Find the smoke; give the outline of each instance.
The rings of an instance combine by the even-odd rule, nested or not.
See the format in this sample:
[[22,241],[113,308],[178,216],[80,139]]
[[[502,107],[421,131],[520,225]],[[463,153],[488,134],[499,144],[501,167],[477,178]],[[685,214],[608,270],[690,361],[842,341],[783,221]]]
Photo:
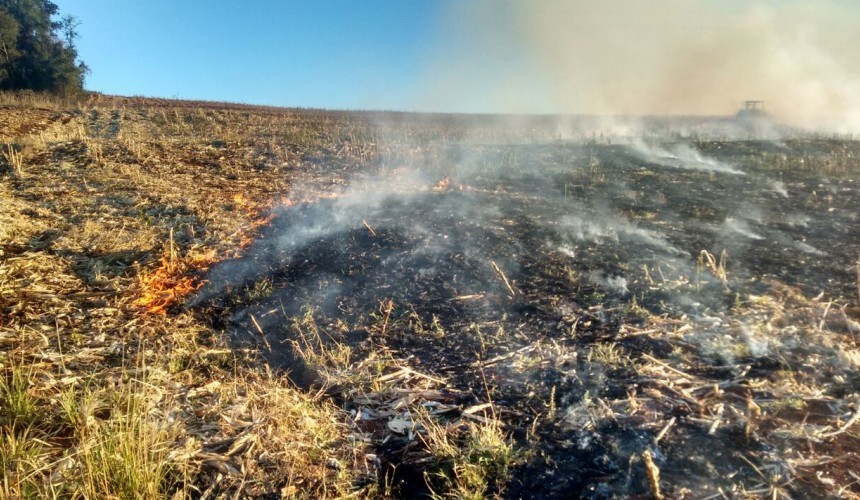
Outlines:
[[[251,279],[255,280],[271,272],[274,264],[283,266],[293,261],[295,253],[313,242],[322,240],[346,231],[363,227],[367,221],[387,212],[396,211],[427,190],[426,182],[414,171],[400,171],[385,178],[373,177],[355,181],[320,202],[295,207],[283,206],[276,209],[275,214],[286,219],[273,235],[249,249],[248,258],[225,261],[211,271],[207,278],[207,285],[192,302],[192,307],[209,299],[229,286]],[[304,194],[302,188],[296,188],[295,198],[313,200],[315,196],[313,189]]]
[[745,175],[744,172],[702,154],[692,147],[686,144],[679,144],[667,149],[657,145],[650,145],[638,138],[633,141],[631,148],[639,157],[646,161],[669,167],[702,171],[726,173],[736,175]]
[[860,4],[845,0],[742,1],[692,0],[657,0],[648,2],[564,0],[529,1],[517,0],[505,2],[453,2],[444,19],[439,45],[431,54],[424,105],[429,108],[518,113],[527,112],[614,115],[724,115],[733,113],[744,99],[765,99],[768,110],[785,122],[806,128],[820,127],[841,132],[860,129],[860,53],[853,48],[860,46]]
[[754,232],[747,221],[733,218],[732,216],[725,219],[723,227],[727,232],[734,233],[741,235],[752,240],[763,240],[765,237]]
[[794,244],[795,248],[805,253],[820,256],[826,256],[827,253],[816,248],[804,242],[800,241],[796,241]]
[[784,198],[788,198],[789,194],[783,182],[774,180],[767,180],[768,184],[772,191],[778,194]]
[[628,244],[648,246],[668,255],[685,256],[686,252],[675,247],[660,234],[650,230],[638,227],[633,223],[622,216],[608,213],[591,212],[586,219],[573,214],[564,216],[561,220],[559,226],[577,240],[598,243],[605,241]]
[[626,278],[619,276],[608,276],[602,271],[596,270],[588,272],[588,279],[593,283],[609,291],[622,295],[626,295],[630,293],[628,286],[628,281]]

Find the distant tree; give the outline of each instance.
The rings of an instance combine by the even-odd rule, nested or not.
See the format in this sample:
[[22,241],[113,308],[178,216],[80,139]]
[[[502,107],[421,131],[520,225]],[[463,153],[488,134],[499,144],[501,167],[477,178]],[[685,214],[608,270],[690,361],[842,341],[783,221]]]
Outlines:
[[68,94],[82,91],[84,78],[89,69],[83,62],[79,62],[75,43],[78,36],[77,28],[79,24],[73,16],[67,16],[55,21],[60,9],[50,0],[0,0],[0,89],[9,90],[26,89]]

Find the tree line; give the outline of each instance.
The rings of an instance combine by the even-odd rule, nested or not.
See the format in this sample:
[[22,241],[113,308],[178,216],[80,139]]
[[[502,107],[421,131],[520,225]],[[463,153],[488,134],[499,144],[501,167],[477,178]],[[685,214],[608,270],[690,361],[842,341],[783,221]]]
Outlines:
[[73,94],[81,92],[88,68],[83,62],[79,61],[75,43],[78,37],[77,28],[80,24],[73,15],[60,17],[58,6],[49,0],[0,0],[0,90],[23,90],[44,91],[62,94]]

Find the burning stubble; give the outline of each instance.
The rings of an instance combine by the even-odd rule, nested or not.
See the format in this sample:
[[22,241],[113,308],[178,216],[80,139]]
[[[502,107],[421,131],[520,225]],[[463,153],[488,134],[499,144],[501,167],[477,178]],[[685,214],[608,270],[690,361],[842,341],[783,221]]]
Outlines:
[[452,3],[443,34],[446,41],[435,51],[428,70],[435,85],[427,89],[425,103],[428,108],[507,112],[540,112],[609,115],[719,115],[731,112],[745,99],[766,99],[770,111],[781,119],[801,127],[855,132],[860,126],[860,54],[854,48],[860,46],[860,6],[850,1],[769,1],[663,0],[644,2],[612,0],[602,2],[551,0],[538,3],[525,1]]
[[[152,149],[159,161],[137,165],[123,147],[106,147],[100,167],[69,177],[68,163],[51,161],[37,167],[51,175],[5,186],[17,194],[7,214],[21,214],[16,229],[55,202],[44,227],[61,220],[79,226],[81,217],[103,219],[105,203],[118,190],[140,202],[115,204],[130,231],[153,235],[151,214],[157,225],[190,231],[169,242],[163,266],[129,267],[126,248],[151,256],[156,237],[107,249],[73,230],[40,250],[46,234],[41,227],[3,244],[1,314],[8,316],[13,328],[0,333],[22,365],[72,350],[74,362],[51,362],[26,398],[56,407],[54,374],[95,366],[113,371],[119,353],[136,354],[157,377],[145,379],[193,406],[154,406],[193,439],[169,439],[183,456],[203,461],[197,491],[244,493],[232,486],[241,480],[258,493],[273,474],[300,478],[300,490],[271,483],[273,493],[302,491],[317,481],[293,473],[310,468],[327,476],[347,474],[353,459],[361,478],[346,475],[343,493],[363,496],[351,479],[432,489],[440,496],[570,497],[646,496],[651,489],[673,498],[720,491],[762,496],[839,497],[858,493],[853,455],[858,446],[857,142],[803,135],[783,142],[685,140],[649,118],[635,124],[653,150],[671,154],[668,163],[637,152],[623,122],[519,117],[507,121],[487,117],[389,117],[393,127],[410,131],[390,142],[346,139],[336,124],[366,124],[364,113],[307,114],[335,139],[297,154],[302,162],[286,167],[228,162],[194,167],[202,157],[254,158],[274,135],[246,125],[262,118],[253,112],[229,114],[226,121],[244,132],[214,151],[201,146],[201,131],[188,132],[173,147]],[[255,377],[222,391],[228,371],[243,377],[259,365],[229,361],[258,350],[227,352],[208,338],[217,334],[252,343],[273,367],[289,370],[297,384],[320,385],[330,390],[312,392],[314,402],[330,397],[349,414],[308,411],[304,398]],[[139,315],[124,292],[132,272],[154,278],[141,280],[127,295],[153,293],[171,300],[137,304],[165,316]],[[38,437],[66,442],[66,414],[39,423]],[[66,450],[46,453],[38,470],[15,469],[42,482]],[[271,215],[260,213],[283,177],[293,190]],[[66,141],[45,147],[46,154],[82,161]],[[337,453],[325,443],[358,440],[369,447]],[[272,352],[290,351],[309,367],[307,378],[292,359],[268,359]],[[616,135],[559,132],[618,125]],[[272,423],[292,412],[305,431]],[[189,291],[201,296],[190,312],[178,311]],[[265,111],[282,124],[295,111]],[[177,184],[189,198],[187,206],[175,206]],[[74,485],[79,468],[61,468]],[[206,484],[220,472],[234,479]],[[98,236],[113,242],[109,224]],[[166,362],[148,365],[152,353]],[[117,277],[103,282],[103,268]],[[47,183],[60,182],[64,189],[51,190]],[[216,255],[231,256],[209,267]]]
[[[833,259],[818,261],[810,248],[824,247],[832,231],[848,239],[855,226],[849,214],[854,193],[848,180],[834,180],[825,187],[802,176],[786,175],[779,193],[768,169],[756,167],[750,142],[679,142],[675,134],[649,140],[611,136],[562,141],[554,137],[557,123],[546,123],[543,134],[517,136],[508,129],[503,138],[492,135],[512,122],[485,117],[458,131],[455,140],[401,141],[395,160],[354,177],[324,197],[298,188],[293,198],[305,201],[276,208],[270,224],[241,257],[213,267],[195,305],[213,308],[242,346],[262,340],[265,350],[299,352],[269,359],[290,369],[297,384],[323,385],[319,378],[336,374],[336,385],[349,384],[349,369],[377,359],[379,348],[460,392],[463,408],[514,408],[502,418],[518,429],[535,426],[529,446],[548,450],[565,439],[577,444],[552,453],[552,466],[540,464],[529,471],[568,467],[577,473],[532,480],[528,488],[589,488],[608,477],[614,491],[635,493],[642,485],[616,468],[653,441],[646,427],[613,427],[630,405],[654,406],[679,397],[695,407],[697,398],[654,383],[656,373],[696,381],[689,391],[726,384],[772,358],[805,360],[798,340],[801,330],[761,320],[780,317],[775,302],[757,296],[775,274],[815,294],[837,275],[831,294],[854,286],[854,275],[841,276]],[[755,406],[744,399],[705,402],[701,413],[684,424],[705,425],[706,444],[729,458],[733,442],[725,439]],[[673,485],[700,488],[718,483],[727,471],[742,467],[728,458],[702,465],[721,472],[680,473],[690,456],[676,447],[669,457],[653,446],[654,462]],[[575,468],[596,456],[610,457],[585,473]],[[306,369],[299,364],[323,363],[326,356],[337,358],[336,366]],[[819,358],[825,369],[836,351],[822,347]],[[697,371],[698,362],[719,373],[713,380]],[[788,141],[777,150],[792,153],[804,143]],[[854,351],[847,350],[845,374],[851,373]],[[314,348],[335,350],[316,358],[307,354]],[[411,423],[402,413],[392,423]],[[373,412],[355,411],[372,422]],[[697,435],[678,428],[686,440]],[[795,212],[794,220],[779,215]]]
[[[774,167],[802,157],[805,166],[829,164],[830,156],[814,161],[806,141],[785,136],[783,142],[698,140],[720,137],[730,119],[445,116],[419,116],[410,124],[381,116],[375,124],[384,156],[321,193],[318,186],[294,187],[289,202],[275,209],[268,225],[240,257],[213,266],[193,305],[218,317],[218,326],[241,347],[257,346],[269,362],[290,371],[297,385],[326,388],[356,412],[356,425],[393,452],[387,459],[397,465],[416,425],[409,406],[376,414],[371,397],[354,398],[382,381],[417,373],[450,393],[438,392],[464,416],[488,408],[481,418],[499,419],[530,438],[518,442],[548,459],[521,466],[522,490],[549,497],[564,491],[600,490],[639,494],[647,481],[637,479],[631,458],[647,448],[672,492],[729,486],[726,477],[746,485],[758,480],[735,457],[733,436],[739,426],[754,430],[755,403],[777,398],[777,391],[722,401],[702,391],[746,390],[734,381],[760,375],[772,359],[806,360],[809,344],[821,370],[801,377],[819,384],[845,384],[855,367],[856,350],[800,341],[810,330],[779,323],[782,314],[772,293],[774,276],[810,294],[838,295],[856,283],[835,264],[846,254],[818,255],[834,232],[847,242],[857,225],[849,219],[857,192],[846,178],[821,181]],[[684,413],[675,400],[694,409],[670,435],[660,419]],[[704,447],[715,450],[694,474],[688,471],[692,450]],[[832,319],[827,304],[797,302],[800,307]],[[408,430],[406,441],[379,434],[379,429]],[[836,379],[827,374],[838,355],[845,359]],[[727,136],[747,139],[740,125]],[[391,372],[385,359],[397,359],[401,367]],[[830,337],[815,318],[816,336]],[[375,366],[375,382],[367,383],[367,368]],[[438,418],[457,421],[456,412]],[[648,425],[632,423],[634,414]]]

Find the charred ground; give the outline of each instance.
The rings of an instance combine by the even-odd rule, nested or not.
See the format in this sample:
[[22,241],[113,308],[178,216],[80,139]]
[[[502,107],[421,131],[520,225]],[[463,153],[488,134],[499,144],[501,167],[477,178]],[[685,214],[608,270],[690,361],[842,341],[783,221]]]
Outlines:
[[[314,378],[314,369],[296,354],[294,317],[310,314],[323,331],[324,341],[352,346],[347,365],[384,351],[417,371],[445,381],[444,403],[466,408],[491,402],[485,409],[503,422],[525,455],[512,470],[504,496],[551,496],[573,491],[598,498],[619,492],[640,496],[650,491],[641,464],[632,464],[645,449],[655,454],[671,495],[695,494],[762,482],[749,457],[777,453],[774,464],[789,460],[772,429],[755,433],[754,400],[779,396],[759,386],[776,372],[803,370],[808,349],[797,346],[780,355],[766,346],[774,317],[746,318],[756,297],[790,293],[846,298],[856,293],[857,187],[851,176],[775,170],[755,161],[772,143],[712,142],[697,145],[716,161],[742,168],[731,174],[646,158],[627,145],[561,144],[443,147],[432,156],[448,169],[426,164],[375,173],[329,199],[279,209],[259,239],[238,259],[215,266],[208,276],[213,285],[231,283],[205,307],[239,343],[251,341],[303,384],[328,387],[341,405],[363,416],[370,439],[383,445],[385,459],[402,472],[427,461],[422,453],[410,453],[412,439],[392,439],[391,428],[375,426],[374,420],[392,417],[361,414],[364,405],[354,399],[357,384]],[[715,400],[699,401],[700,394],[674,394],[673,382],[658,381],[637,366],[651,362],[681,368],[700,388],[721,387]],[[812,376],[833,402],[857,390],[857,373],[832,366]],[[744,412],[721,426],[714,412],[724,412],[723,392],[743,403]],[[798,141],[780,144],[777,155],[806,154],[820,144]],[[660,446],[653,441],[659,425],[673,418],[677,425]],[[849,320],[838,331],[842,342],[853,343]],[[401,486],[411,493],[425,490],[423,480]],[[576,407],[603,404],[575,417]],[[445,409],[446,423],[463,417]],[[822,345],[822,356],[839,356]],[[732,279],[719,279],[718,265]],[[268,293],[256,296],[264,279]],[[682,324],[688,333],[672,337]]]
[[[84,103],[33,102],[5,95],[2,174],[0,305],[4,377],[2,417],[5,493],[245,495],[252,496],[438,495],[524,497],[673,496],[856,496],[858,389],[858,154],[857,141],[792,132],[761,142],[722,119],[646,120],[638,137],[613,135],[596,120],[325,112],[103,97]],[[117,461],[106,451],[115,438],[138,444],[134,455]],[[130,472],[148,480],[126,485]]]

